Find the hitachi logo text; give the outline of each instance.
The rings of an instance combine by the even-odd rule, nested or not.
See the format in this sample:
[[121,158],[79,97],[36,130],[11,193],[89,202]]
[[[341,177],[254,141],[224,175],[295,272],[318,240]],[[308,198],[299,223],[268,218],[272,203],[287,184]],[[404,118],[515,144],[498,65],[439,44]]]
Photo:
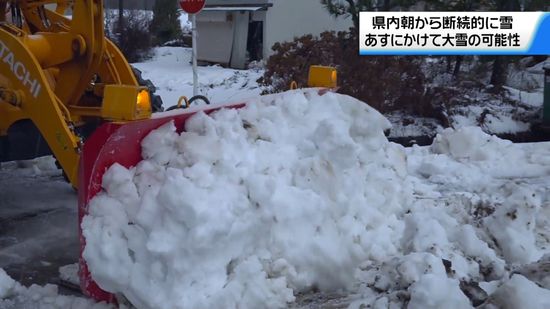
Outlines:
[[24,86],[27,87],[34,98],[37,98],[40,93],[42,87],[38,80],[38,79],[32,77],[29,72],[24,63],[17,60],[13,52],[8,48],[4,42],[0,41],[0,65],[7,65],[16,78],[23,83]]

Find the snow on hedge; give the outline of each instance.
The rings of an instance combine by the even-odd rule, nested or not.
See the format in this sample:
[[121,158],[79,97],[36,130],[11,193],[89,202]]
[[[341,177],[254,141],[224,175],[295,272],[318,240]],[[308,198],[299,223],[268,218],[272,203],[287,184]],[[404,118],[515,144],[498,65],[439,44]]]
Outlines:
[[[137,308],[284,308],[294,301],[296,293],[316,290],[354,294],[351,308],[367,305],[385,306],[407,304],[412,308],[471,308],[472,300],[463,292],[471,281],[480,282],[490,293],[479,287],[476,291],[487,294],[495,292],[494,303],[502,299],[502,289],[521,291],[536,283],[514,279],[508,284],[509,263],[535,263],[545,252],[534,238],[537,231],[533,220],[540,211],[542,197],[528,188],[497,191],[507,196],[506,205],[481,219],[461,208],[460,202],[446,203],[445,188],[437,188],[444,177],[467,191],[491,180],[492,173],[506,174],[489,163],[492,158],[499,164],[498,152],[507,149],[511,157],[524,158],[526,154],[501,141],[469,128],[462,131],[445,130],[432,147],[410,151],[387,141],[384,134],[390,123],[369,106],[350,97],[331,93],[320,96],[312,90],[291,92],[262,98],[238,110],[221,110],[210,115],[199,113],[186,123],[186,132],[177,135],[171,122],[152,132],[142,143],[143,161],[130,170],[115,164],[106,173],[103,180],[104,191],[93,199],[82,225],[87,244],[84,254],[94,279],[107,291],[124,294]],[[518,209],[516,222],[504,221],[513,207]],[[549,162],[541,158],[532,166],[547,167]],[[502,247],[497,249],[491,235]]]

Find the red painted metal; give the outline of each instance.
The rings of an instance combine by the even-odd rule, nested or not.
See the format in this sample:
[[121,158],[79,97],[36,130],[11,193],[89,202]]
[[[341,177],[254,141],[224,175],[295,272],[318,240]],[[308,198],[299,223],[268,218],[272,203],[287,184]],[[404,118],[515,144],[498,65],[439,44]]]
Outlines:
[[[80,269],[79,273],[81,289],[84,294],[98,301],[105,301],[111,303],[117,302],[114,295],[101,289],[92,278],[82,254],[85,246],[85,240],[81,228],[82,219],[87,214],[89,201],[102,190],[101,186],[103,175],[112,164],[117,163],[127,168],[137,165],[141,160],[141,141],[153,130],[173,120],[178,132],[183,131],[186,120],[199,111],[190,111],[175,115],[141,121],[129,122],[124,124],[110,123],[102,124],[86,141],[81,156],[79,174],[79,189],[78,193],[79,213],[80,260],[79,259]],[[229,108],[239,108],[245,105],[241,103],[212,108],[203,111],[209,113],[224,107]]]
[[196,14],[200,12],[204,7],[205,5],[205,0],[180,0],[179,3],[181,7],[186,13],[191,14]]

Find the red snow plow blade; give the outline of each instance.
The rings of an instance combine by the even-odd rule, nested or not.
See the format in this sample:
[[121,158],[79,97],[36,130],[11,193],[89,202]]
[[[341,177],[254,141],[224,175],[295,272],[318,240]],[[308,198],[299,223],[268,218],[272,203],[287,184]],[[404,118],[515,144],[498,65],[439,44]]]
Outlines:
[[[173,120],[178,132],[184,131],[185,121],[200,110],[185,110],[180,113],[167,115],[163,117],[125,123],[106,123],[99,127],[86,141],[81,154],[79,174],[79,189],[78,193],[79,213],[80,260],[80,270],[79,274],[81,291],[87,296],[99,301],[112,303],[117,302],[114,295],[101,289],[93,280],[82,255],[85,245],[85,241],[81,227],[83,217],[87,214],[89,201],[100,192],[103,175],[112,164],[117,163],[127,168],[135,166],[142,160],[141,153],[141,141],[153,130]],[[246,104],[231,104],[209,108],[201,111],[208,113],[223,108],[240,108]]]

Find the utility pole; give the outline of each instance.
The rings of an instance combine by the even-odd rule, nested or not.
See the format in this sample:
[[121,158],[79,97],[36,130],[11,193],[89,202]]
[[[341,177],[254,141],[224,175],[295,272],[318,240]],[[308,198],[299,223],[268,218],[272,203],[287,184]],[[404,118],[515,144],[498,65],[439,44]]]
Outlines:
[[197,30],[196,15],[204,8],[205,4],[205,0],[180,0],[179,3],[183,11],[189,14],[191,18],[192,24],[192,53],[193,75],[193,96],[198,95],[198,84],[197,61]]
[[196,14],[191,14],[192,26],[192,56],[193,78],[193,96],[199,95],[198,94],[198,82],[197,61],[197,39],[196,18]]

